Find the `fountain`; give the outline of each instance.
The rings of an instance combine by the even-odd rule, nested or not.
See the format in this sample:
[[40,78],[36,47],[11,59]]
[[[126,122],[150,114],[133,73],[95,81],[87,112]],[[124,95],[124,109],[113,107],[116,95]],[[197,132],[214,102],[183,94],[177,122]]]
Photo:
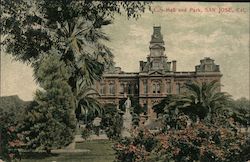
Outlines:
[[132,116],[130,112],[131,108],[131,101],[129,97],[128,97],[124,104],[125,108],[125,112],[123,116],[123,127],[121,133],[122,137],[131,137],[130,131],[132,127]]

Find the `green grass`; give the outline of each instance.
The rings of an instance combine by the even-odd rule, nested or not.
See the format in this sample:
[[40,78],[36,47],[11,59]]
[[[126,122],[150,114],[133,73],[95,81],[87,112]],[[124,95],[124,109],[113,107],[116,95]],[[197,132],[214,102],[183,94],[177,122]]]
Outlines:
[[77,143],[76,148],[77,149],[86,149],[90,150],[90,152],[80,153],[65,153],[50,155],[44,154],[46,153],[25,153],[22,158],[21,162],[50,162],[54,161],[59,162],[113,162],[114,158],[114,152],[112,148],[112,142],[111,142],[107,140],[96,140],[94,141],[85,141],[82,143]]

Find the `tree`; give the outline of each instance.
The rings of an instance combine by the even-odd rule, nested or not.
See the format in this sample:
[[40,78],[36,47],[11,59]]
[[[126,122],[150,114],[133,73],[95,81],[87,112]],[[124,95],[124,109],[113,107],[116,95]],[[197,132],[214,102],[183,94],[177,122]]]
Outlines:
[[224,119],[229,116],[227,108],[229,103],[231,100],[230,95],[224,92],[219,92],[218,89],[220,86],[218,82],[214,81],[207,83],[202,83],[196,82],[186,83],[185,86],[186,90],[185,93],[178,95],[169,95],[158,104],[153,107],[154,111],[158,114],[165,124],[168,127],[176,129],[185,128],[191,121],[189,120],[196,121],[200,119],[205,119],[209,122],[223,122]]
[[[121,14],[123,9],[129,18],[131,17],[138,18],[141,12],[144,12],[147,2],[96,1],[60,0],[51,1],[47,0],[37,1],[28,1],[21,0],[14,2],[10,2],[6,0],[2,0],[2,27],[2,34],[8,35],[3,44],[5,45],[7,53],[11,54],[18,60],[33,64],[40,59],[42,54],[48,51],[53,47],[60,51],[61,51],[61,57],[67,65],[73,67],[72,77],[79,76],[80,71],[84,71],[85,75],[88,75],[88,69],[97,64],[92,63],[101,63],[105,62],[108,64],[112,63],[112,55],[108,47],[102,42],[108,40],[108,37],[102,32],[101,27],[111,24],[115,13]],[[91,80],[97,76],[99,77],[103,70],[92,71],[93,75],[89,75]],[[71,87],[74,88],[76,84],[71,77]]]
[[200,119],[207,119],[212,122],[212,117],[219,113],[226,104],[231,100],[229,95],[227,93],[218,91],[221,85],[216,81],[211,81],[213,82],[206,83],[202,83],[202,84],[198,82],[186,83],[185,87],[186,87],[187,90],[185,94],[180,96],[180,98],[175,101],[176,104],[178,109],[188,115],[194,120],[197,120],[197,116]]
[[237,122],[242,126],[248,128],[250,124],[250,101],[248,99],[244,98],[242,98],[235,100],[231,101],[229,105],[228,105],[230,113],[230,116],[233,117],[236,122]]
[[169,109],[172,105],[171,105],[176,97],[175,95],[167,95],[165,98],[160,101],[161,102],[153,106],[153,108],[154,112],[158,115],[156,116],[163,115],[165,111],[165,109]]
[[86,118],[89,116],[93,116],[91,117],[98,115],[96,116],[101,116],[103,112],[103,109],[99,102],[94,98],[94,96],[98,96],[99,94],[96,90],[92,88],[87,86],[88,85],[83,85],[78,92],[76,100],[76,116],[78,120],[85,118],[85,123],[86,125],[88,120]]
[[28,1],[22,0],[11,2],[7,0],[2,0],[2,27],[1,25],[2,33],[7,35],[6,39],[2,42],[5,46],[7,53],[12,55],[16,59],[32,65],[36,72],[39,67],[44,54],[53,48],[59,50],[60,58],[70,70],[70,76],[68,79],[68,83],[70,86],[76,101],[80,90],[76,86],[83,84],[92,85],[94,80],[99,80],[104,70],[104,69],[113,63],[113,56],[109,49],[104,42],[109,40],[105,33],[104,34],[101,27],[111,24],[115,13],[121,14],[124,10],[128,17],[138,18],[143,11],[144,13],[146,6],[150,3],[146,2],[110,1],[61,0],[53,0],[55,1],[45,0]]
[[23,124],[25,124],[19,129],[25,133],[27,148],[46,150],[49,154],[52,149],[60,148],[66,146],[71,143],[74,137],[76,125],[75,108],[74,96],[73,95],[70,87],[67,82],[70,74],[67,68],[65,68],[65,63],[61,61],[59,56],[56,52],[58,51],[49,51],[55,53],[50,55],[46,55],[41,61],[39,68],[37,69],[36,76],[40,81],[40,86],[44,89],[40,90],[37,90],[33,104],[27,108],[26,113],[27,114]]
[[113,139],[119,139],[121,137],[121,133],[123,125],[123,121],[121,113],[117,110],[116,105],[111,104],[108,104],[104,105],[104,114],[103,112],[100,128],[104,130],[105,130],[106,134],[107,134],[108,138]]

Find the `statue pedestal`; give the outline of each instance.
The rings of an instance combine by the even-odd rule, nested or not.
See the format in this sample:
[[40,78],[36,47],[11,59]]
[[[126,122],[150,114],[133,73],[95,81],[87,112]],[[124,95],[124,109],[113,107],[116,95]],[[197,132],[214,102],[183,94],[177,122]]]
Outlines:
[[126,108],[126,111],[123,116],[123,127],[121,133],[122,137],[131,137],[131,133],[130,133],[132,126],[132,114],[131,116],[130,112],[128,108]]

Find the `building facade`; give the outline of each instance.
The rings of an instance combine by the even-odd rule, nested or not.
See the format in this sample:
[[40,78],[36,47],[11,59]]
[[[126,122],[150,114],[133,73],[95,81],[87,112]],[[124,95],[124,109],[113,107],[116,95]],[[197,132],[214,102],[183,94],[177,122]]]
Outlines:
[[215,64],[213,59],[207,57],[201,60],[199,65],[195,66],[195,71],[186,72],[176,71],[177,66],[177,62],[175,60],[171,61],[168,61],[167,57],[164,52],[165,52],[165,46],[162,33],[161,35],[161,27],[157,26],[153,28],[153,32],[149,46],[149,54],[146,61],[140,61],[139,64],[140,69],[139,72],[134,72],[130,73],[124,72],[118,67],[113,68],[112,70],[106,71],[102,78],[103,79],[95,84],[97,90],[100,94],[99,101],[104,104],[111,103],[118,105],[120,100],[126,98],[129,96],[138,99],[140,105],[147,108],[147,113],[149,117],[155,118],[155,114],[152,109],[153,106],[158,103],[164,98],[168,95],[173,94],[179,94],[185,91],[184,83],[195,80],[199,82],[209,82],[215,80],[217,80],[219,83],[222,76],[218,65]]

